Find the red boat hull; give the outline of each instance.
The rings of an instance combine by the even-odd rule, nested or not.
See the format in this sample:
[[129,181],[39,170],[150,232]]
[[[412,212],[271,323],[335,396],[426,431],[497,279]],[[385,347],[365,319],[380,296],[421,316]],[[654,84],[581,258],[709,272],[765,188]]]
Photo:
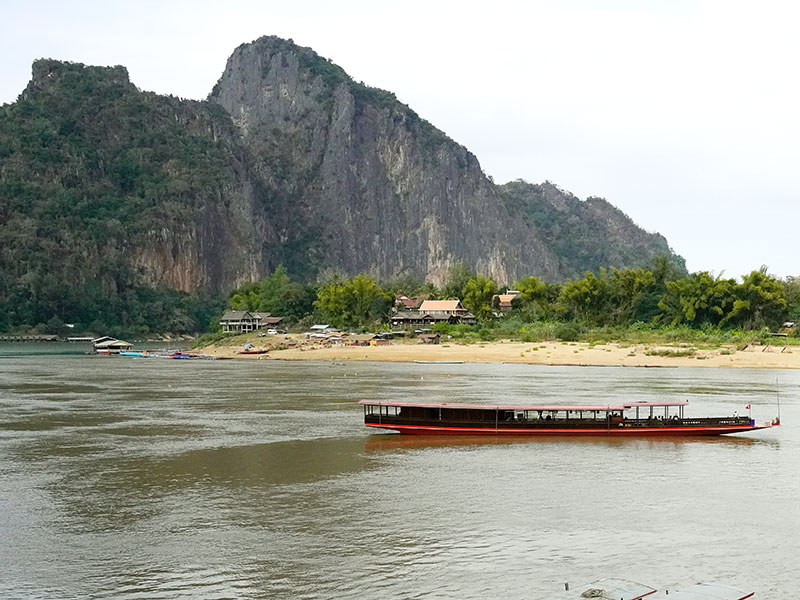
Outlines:
[[590,429],[550,428],[545,429],[529,428],[502,429],[417,425],[383,424],[365,423],[369,427],[392,430],[402,434],[413,435],[449,434],[462,435],[521,436],[617,436],[636,437],[669,436],[681,437],[692,436],[712,436],[760,430],[771,427],[769,424],[748,426],[713,427],[616,428]]

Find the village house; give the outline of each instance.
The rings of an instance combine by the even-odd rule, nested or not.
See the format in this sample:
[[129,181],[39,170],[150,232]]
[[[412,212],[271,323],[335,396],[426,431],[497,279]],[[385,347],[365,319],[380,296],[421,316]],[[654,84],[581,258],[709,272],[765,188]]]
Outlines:
[[492,307],[497,307],[494,312],[495,316],[500,317],[511,311],[513,307],[512,303],[514,299],[518,297],[521,293],[517,290],[513,290],[507,289],[505,294],[497,294],[492,297]]
[[418,309],[421,303],[427,299],[427,294],[423,294],[418,297],[410,298],[404,295],[396,295],[394,306],[395,311],[406,311]]
[[440,338],[439,334],[435,333],[423,333],[418,336],[418,344],[440,344]]
[[272,316],[270,313],[250,311],[239,311],[229,310],[224,313],[220,323],[223,333],[246,333],[267,327],[273,327],[279,324],[284,318]]
[[346,338],[345,343],[348,346],[369,346],[371,342],[376,336],[373,334],[351,334]]
[[445,322],[452,324],[476,324],[476,317],[464,308],[459,300],[424,300],[417,311],[400,311],[391,316],[391,323],[393,327],[409,328],[421,326],[429,326],[436,323]]

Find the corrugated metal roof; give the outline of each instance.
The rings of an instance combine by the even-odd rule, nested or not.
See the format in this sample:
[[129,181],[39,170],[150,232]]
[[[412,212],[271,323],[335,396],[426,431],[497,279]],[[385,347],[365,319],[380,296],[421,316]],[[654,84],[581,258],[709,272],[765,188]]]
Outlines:
[[687,401],[662,401],[660,402],[635,402],[625,403],[625,406],[630,408],[641,407],[652,407],[681,406],[685,406],[690,403]]
[[224,313],[221,320],[226,321],[232,320],[237,321],[241,320],[244,316],[249,315],[248,311],[239,311],[229,310]]
[[373,334],[352,334],[347,337],[347,341],[369,341],[377,337]]
[[132,347],[132,344],[124,341],[114,339],[95,344],[95,348],[103,349],[104,348],[125,348]]
[[590,405],[520,405],[488,404],[477,405],[454,403],[423,403],[390,401],[392,402],[365,400],[361,400],[359,404],[407,407],[440,408],[468,409],[481,410],[524,410],[563,411],[567,410],[574,411],[604,411],[608,410],[617,411],[625,410],[623,405],[610,405],[606,406]]
[[420,305],[419,310],[423,312],[428,311],[453,310],[464,310],[459,300],[426,300]]
[[634,407],[660,407],[685,405],[689,402],[642,402],[613,405],[533,405],[481,404],[437,403],[361,400],[360,404],[391,406],[402,406],[432,408],[445,408],[491,410],[499,409],[506,410],[531,410],[554,411],[618,411]]

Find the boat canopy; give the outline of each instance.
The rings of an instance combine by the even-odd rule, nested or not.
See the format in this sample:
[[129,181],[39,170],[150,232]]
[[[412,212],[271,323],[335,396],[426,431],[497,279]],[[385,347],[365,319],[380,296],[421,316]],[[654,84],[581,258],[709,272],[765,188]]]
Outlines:
[[747,600],[754,596],[754,592],[744,592],[725,585],[706,583],[700,583],[686,588],[657,591],[652,587],[621,579],[610,578],[575,587],[573,591],[566,591],[556,595],[548,595],[546,600],[579,600],[583,598],[597,598],[601,600],[662,600]]
[[576,586],[574,590],[562,592],[555,595],[551,594],[547,596],[545,600],[581,600],[585,598],[596,598],[600,600],[649,600],[650,595],[654,594],[657,590],[652,587],[623,579],[607,578],[587,584]]
[[652,596],[653,600],[665,599],[684,600],[745,600],[754,596],[754,592],[745,592],[726,585],[715,584],[711,583],[699,583],[690,587],[660,592],[656,595]]
[[456,403],[428,403],[393,401],[360,400],[361,405],[431,408],[464,409],[469,410],[517,410],[550,412],[555,411],[583,412],[594,411],[622,411],[629,408],[685,406],[689,401],[649,402],[635,402],[616,405],[516,405],[490,404],[476,405]]

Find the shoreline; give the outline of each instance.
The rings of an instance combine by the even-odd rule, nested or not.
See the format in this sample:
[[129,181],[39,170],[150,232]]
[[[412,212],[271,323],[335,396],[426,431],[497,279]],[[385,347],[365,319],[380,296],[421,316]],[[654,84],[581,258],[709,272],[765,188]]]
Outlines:
[[[501,341],[470,344],[446,343],[439,345],[431,345],[401,342],[378,346],[353,346],[308,344],[286,335],[279,339],[253,343],[255,348],[266,350],[264,354],[239,355],[242,345],[213,345],[195,350],[201,353],[225,359],[303,361],[313,360],[334,361],[415,362],[456,361],[466,363],[538,364],[552,366],[585,366],[658,368],[681,367],[714,368],[794,369],[800,369],[800,346],[751,346],[743,350],[727,347],[712,349],[695,349],[687,345],[675,346],[644,344],[592,344],[585,342],[523,342]],[[281,349],[277,346],[293,340],[297,346]]]

